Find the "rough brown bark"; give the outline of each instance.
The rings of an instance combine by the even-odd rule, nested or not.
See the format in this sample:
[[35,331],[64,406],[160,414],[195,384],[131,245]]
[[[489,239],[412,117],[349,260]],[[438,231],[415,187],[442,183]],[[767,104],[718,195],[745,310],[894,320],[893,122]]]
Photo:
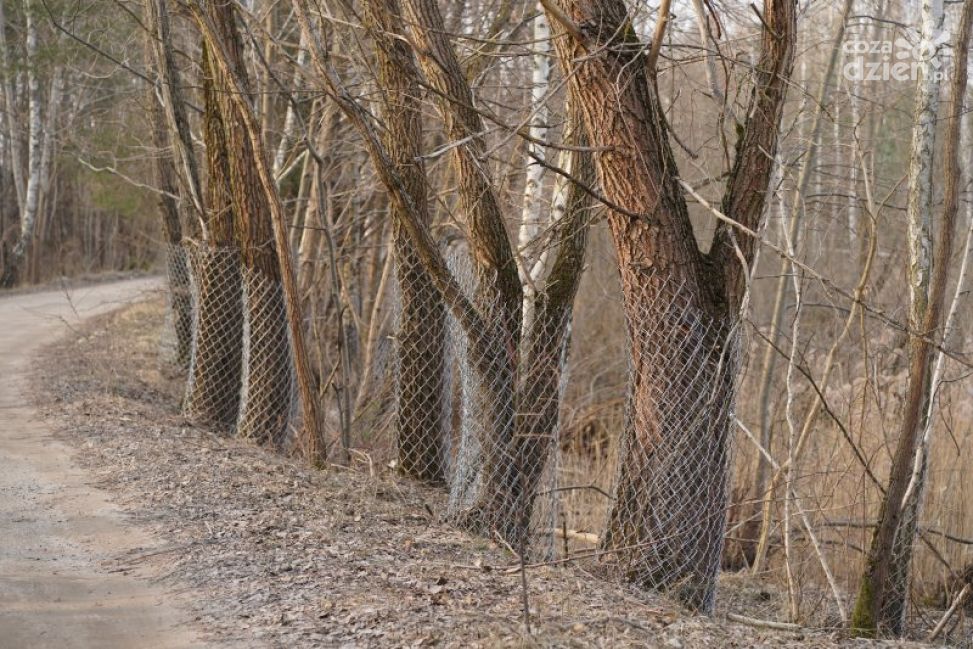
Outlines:
[[238,247],[233,228],[233,212],[230,192],[225,127],[217,101],[217,93],[209,63],[209,50],[204,46],[202,52],[202,80],[204,105],[203,134],[206,143],[208,180],[205,201],[205,241],[189,248],[196,305],[192,356],[184,410],[199,421],[230,427],[235,425],[238,413],[241,383],[243,322],[241,273]]
[[[694,237],[659,99],[647,73],[643,46],[638,40],[622,0],[544,0],[543,4],[560,33],[556,43],[573,99],[581,109],[594,148],[599,181],[606,197],[622,209],[607,212],[619,266],[631,348],[630,410],[613,507],[603,547],[628,579],[645,586],[673,592],[691,608],[711,609],[725,521],[729,416],[735,373],[732,329],[743,294],[744,266],[736,257],[737,245],[746,264],[752,261],[754,244],[721,227],[709,256],[701,254]],[[754,75],[754,91],[723,205],[729,216],[752,230],[760,221],[777,140],[777,132],[796,31],[794,0],[766,0],[763,13],[765,25],[762,50]],[[692,410],[692,421],[686,422],[686,410]]]
[[[215,52],[209,63],[218,90],[217,101],[225,126],[229,179],[236,237],[239,242],[243,267],[245,314],[243,393],[237,431],[247,437],[279,444],[283,442],[291,406],[291,370],[285,305],[278,257],[267,199],[256,170],[256,153],[243,123],[244,118],[234,96],[238,89],[216,62]],[[234,4],[228,0],[211,0],[206,3],[206,13],[232,76],[242,84],[246,102],[252,102],[249,78],[244,62],[243,45],[236,23]]]
[[[411,16],[427,81],[439,96],[449,138],[458,141],[454,153],[463,207],[466,213],[478,276],[477,293],[472,301],[466,298],[425,227],[422,209],[415,201],[407,183],[365,111],[348,95],[335,73],[313,23],[305,0],[292,0],[311,52],[314,65],[330,94],[360,135],[420,262],[448,308],[468,336],[471,382],[469,411],[477,414],[473,425],[482,432],[482,445],[487,455],[474,470],[487,478],[490,486],[479,491],[479,497],[456,518],[459,524],[480,532],[498,531],[515,544],[521,513],[513,508],[520,501],[515,494],[525,485],[517,472],[524,467],[517,461],[514,434],[516,422],[518,359],[524,357],[519,347],[522,291],[498,204],[483,161],[482,123],[472,105],[472,96],[442,28],[442,20],[434,3],[420,2],[411,7]],[[580,253],[575,252],[583,239],[575,227],[560,238],[576,243],[565,246],[564,263],[575,262],[574,273],[581,273]],[[558,289],[566,302],[573,295],[575,276],[562,282],[569,274],[556,270]]]
[[[476,283],[474,302],[486,326],[467,332],[472,341],[472,409],[481,419],[477,426],[482,432],[480,443],[484,455],[480,472],[486,477],[511,475],[511,447],[515,424],[516,365],[520,334],[523,293],[511,245],[506,231],[500,206],[485,159],[484,129],[481,117],[475,109],[472,92],[447,34],[442,16],[435,0],[404,0],[424,77],[438,95],[447,137],[457,143],[451,154],[457,176],[460,202],[469,230],[469,241],[475,264]],[[473,531],[486,532],[499,521],[509,519],[508,511],[492,509],[497,497],[506,499],[507,489],[493,494],[492,485],[480,490],[480,495],[469,509],[461,514],[459,523]]]
[[[399,468],[408,476],[430,483],[445,483],[445,341],[445,310],[440,294],[433,285],[403,226],[404,215],[393,207],[393,242],[401,306],[398,340],[398,393],[397,434]],[[396,0],[367,0],[366,18],[377,47],[379,85],[383,92],[384,145],[426,228],[431,224],[427,202],[425,169],[421,159],[422,133],[419,78],[410,48],[399,33],[403,20]]]
[[[154,145],[157,149],[156,172],[160,192],[160,208],[163,236],[167,245],[166,262],[170,296],[169,309],[176,338],[174,359],[180,366],[189,367],[192,343],[192,301],[187,257],[182,245],[183,232],[181,208],[179,198],[179,185],[165,113],[160,101],[161,93],[157,96],[157,88],[153,87],[148,94],[149,107]],[[154,48],[153,35],[151,31],[147,37],[146,50],[151,61]],[[146,12],[147,24],[153,25],[150,2]]]
[[150,48],[158,79],[157,90],[164,118],[168,126],[170,143],[173,147],[173,163],[178,162],[179,172],[176,176],[183,188],[183,196],[188,202],[195,214],[195,219],[187,225],[187,234],[194,237],[205,219],[204,199],[199,176],[198,164],[194,150],[181,83],[181,77],[176,63],[167,0],[146,0],[146,23],[150,31]]
[[[224,97],[231,99],[237,121],[235,125],[246,139],[246,147],[235,153],[249,152],[245,160],[249,168],[240,170],[241,177],[251,181],[240,185],[246,190],[260,192],[267,211],[263,216],[269,223],[272,237],[265,245],[273,248],[278,264],[275,268],[279,283],[270,283],[271,291],[266,291],[268,283],[258,256],[268,254],[266,250],[254,251],[253,261],[256,273],[267,295],[275,297],[260,300],[261,315],[268,314],[267,305],[273,306],[273,317],[250,320],[249,341],[259,341],[263,354],[257,361],[272,356],[276,362],[273,374],[268,371],[266,390],[280,399],[263,400],[264,408],[254,413],[254,421],[266,428],[258,428],[256,432],[279,443],[288,414],[291,394],[290,371],[292,361],[300,398],[303,428],[296,441],[300,451],[309,462],[319,466],[328,458],[317,405],[317,391],[310,365],[296,276],[290,254],[285,214],[255,116],[239,46],[239,34],[225,33],[226,38],[236,38],[236,55],[228,51],[222,33],[226,30],[236,31],[230,6],[223,5],[223,11],[229,14],[212,21],[197,3],[192,9],[206,41],[215,51],[214,61],[229,92]],[[264,324],[263,330],[257,330],[256,324]],[[251,201],[253,197],[248,196],[241,199]],[[224,24],[218,27],[221,18]]]
[[459,194],[464,216],[468,219],[471,246],[476,264],[480,307],[500,308],[508,319],[519,321],[522,290],[512,249],[505,227],[502,212],[485,159],[484,127],[480,116],[475,107],[472,92],[449,38],[437,3],[433,0],[405,0],[404,4],[419,57],[419,62],[428,82],[438,95],[447,137],[457,143],[452,154],[459,183]]
[[242,337],[242,294],[239,253],[235,247],[211,247],[205,244],[191,244],[189,255],[195,302],[193,346],[184,410],[193,420],[228,429],[235,427],[239,408],[241,381]]

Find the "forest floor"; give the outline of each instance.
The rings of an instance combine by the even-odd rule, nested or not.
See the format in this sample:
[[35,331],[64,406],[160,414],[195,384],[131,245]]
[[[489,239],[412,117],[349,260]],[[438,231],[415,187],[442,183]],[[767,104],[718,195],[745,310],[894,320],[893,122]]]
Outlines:
[[442,495],[396,477],[383,467],[316,471],[253,444],[192,427],[179,415],[180,374],[158,361],[162,302],[155,300],[100,317],[45,350],[34,380],[38,399],[66,442],[77,449],[76,459],[135,521],[166,542],[163,546],[123,552],[109,559],[107,568],[125,573],[147,563],[166,566],[155,582],[178,594],[210,641],[232,647],[727,647],[921,646],[848,640],[840,631],[816,630],[785,632],[733,623],[722,613],[710,618],[692,615],[663,599],[603,581],[578,566],[536,567],[526,572],[531,634],[525,632],[521,575],[512,554],[484,539],[471,537],[439,523],[433,514]]

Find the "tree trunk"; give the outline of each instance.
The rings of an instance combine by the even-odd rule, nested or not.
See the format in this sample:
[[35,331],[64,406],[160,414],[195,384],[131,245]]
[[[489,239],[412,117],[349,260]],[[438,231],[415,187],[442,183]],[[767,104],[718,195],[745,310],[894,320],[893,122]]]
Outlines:
[[[278,257],[267,199],[256,170],[256,153],[243,123],[243,118],[233,96],[237,89],[215,62],[217,55],[213,53],[211,68],[219,90],[217,103],[225,125],[230,187],[236,237],[240,243],[243,268],[244,301],[243,382],[237,432],[244,437],[279,444],[283,442],[291,412],[292,396],[292,372],[285,303]],[[242,41],[236,23],[234,5],[228,2],[215,1],[207,3],[207,13],[233,76],[242,83],[246,93],[250,91],[249,77],[245,66]],[[244,100],[251,103],[253,97],[247,96]]]
[[[612,509],[602,545],[615,569],[640,586],[671,592],[693,608],[706,609],[711,605],[722,542],[728,471],[726,466],[727,416],[732,384],[721,385],[716,377],[733,376],[710,368],[722,356],[723,298],[707,293],[716,282],[703,282],[704,266],[690,227],[687,207],[675,180],[675,164],[667,139],[660,137],[661,112],[640,56],[635,53],[635,36],[624,28],[628,21],[623,3],[610,2],[597,7],[571,3],[573,21],[586,20],[597,32],[594,46],[612,54],[592,57],[576,65],[566,44],[559,44],[566,69],[573,72],[571,89],[584,117],[593,146],[611,151],[595,156],[600,182],[606,196],[633,214],[654,214],[656,218],[637,218],[612,210],[607,216],[618,258],[631,357],[628,415]],[[640,156],[639,139],[656,151]]]
[[[529,135],[531,139],[525,143],[527,150],[525,182],[523,196],[523,204],[517,243],[522,267],[521,272],[524,286],[523,315],[525,333],[533,317],[532,312],[535,288],[535,265],[531,263],[531,249],[538,244],[537,239],[545,224],[543,216],[543,182],[546,170],[542,163],[546,154],[542,142],[546,141],[548,134],[549,111],[547,107],[547,96],[551,72],[550,53],[550,43],[551,31],[546,16],[538,5],[539,12],[534,19],[532,39],[535,51],[531,59],[531,91]],[[537,271],[543,270],[539,265]]]
[[167,4],[167,0],[147,0],[147,14],[151,19],[148,23],[153,32],[152,46],[156,71],[159,80],[158,93],[164,115],[169,127],[169,140],[173,148],[173,160],[180,172],[177,176],[183,187],[182,197],[187,198],[196,218],[188,224],[190,236],[197,230],[202,230],[204,238],[208,238],[203,192],[200,183],[198,167],[184,101],[179,71],[176,64]]
[[552,240],[542,256],[531,268],[532,279],[531,302],[529,307],[525,302],[523,332],[519,350],[515,432],[502,473],[487,475],[489,480],[482,490],[484,495],[493,499],[485,509],[496,512],[495,519],[504,522],[500,530],[513,547],[526,547],[541,481],[557,441],[564,369],[569,345],[573,303],[582,276],[592,198],[582,187],[591,187],[595,181],[595,170],[578,112],[569,107],[565,142],[574,150],[564,156],[568,161],[566,171],[575,180],[557,183],[551,209]]
[[419,61],[427,81],[438,95],[448,138],[460,143],[451,150],[459,184],[459,198],[468,225],[475,269],[474,305],[485,325],[479,330],[466,332],[470,339],[472,365],[470,369],[471,409],[469,423],[475,427],[481,453],[472,460],[480,463],[477,495],[471,503],[468,499],[454,517],[460,525],[476,532],[485,532],[507,523],[507,510],[496,511],[489,507],[497,494],[486,493],[482,488],[493,476],[502,480],[510,473],[511,443],[514,436],[516,359],[520,335],[523,292],[511,245],[506,232],[499,201],[492,183],[485,155],[482,120],[475,107],[472,93],[447,34],[437,3],[433,0],[406,0],[405,7],[419,55]]
[[302,426],[295,441],[305,460],[320,467],[327,457],[317,402],[317,389],[310,366],[296,277],[291,258],[284,210],[256,118],[246,70],[242,63],[242,48],[233,13],[234,5],[210,6],[215,15],[205,12],[197,2],[191,8],[208,45],[214,49],[214,62],[226,90],[220,100],[228,102],[224,115],[234,115],[233,139],[240,145],[231,149],[230,177],[237,220],[237,231],[242,234],[245,265],[252,276],[259,279],[266,293],[258,298],[252,292],[248,297],[254,307],[251,314],[270,317],[249,319],[249,342],[260,341],[259,357],[249,356],[254,368],[264,368],[268,359],[274,363],[258,384],[251,375],[247,388],[260,387],[264,393],[259,401],[241,407],[241,432],[247,434],[244,424],[257,424],[256,433],[279,444],[286,430],[292,395],[292,371],[300,397]]
[[959,198],[960,172],[958,157],[958,146],[967,82],[967,54],[973,16],[973,0],[965,1],[954,50],[957,54],[951,90],[950,115],[945,140],[943,175],[945,184],[943,214],[938,236],[933,250],[932,224],[934,156],[938,113],[940,45],[933,43],[943,26],[944,6],[942,0],[926,0],[922,6],[922,38],[925,51],[933,54],[920,62],[916,94],[916,116],[913,136],[907,216],[909,222],[910,344],[909,383],[900,434],[893,459],[889,480],[867,558],[851,623],[855,635],[872,636],[882,633],[901,635],[907,608],[912,551],[926,478],[927,461],[923,436],[928,427],[932,390],[933,341],[938,338],[942,320]]
[[204,106],[203,131],[207,154],[208,184],[205,205],[207,217],[203,229],[208,239],[190,250],[194,303],[193,349],[184,410],[194,419],[227,427],[234,427],[239,412],[242,372],[243,320],[242,285],[239,249],[233,226],[234,217],[229,179],[230,175],[227,153],[226,127],[218,104],[217,89],[211,68],[208,48],[204,44],[201,63]]
[[[393,245],[401,308],[398,338],[398,364],[396,429],[399,467],[406,475],[426,482],[438,484],[445,482],[445,444],[447,437],[445,415],[445,310],[440,294],[433,285],[403,226],[404,215],[393,207]],[[366,4],[369,26],[378,44],[379,82],[384,92],[384,144],[397,171],[422,218],[422,227],[429,229],[430,219],[427,204],[425,170],[421,157],[422,134],[419,78],[411,51],[399,32],[403,18],[395,0],[370,0]]]
[[[581,110],[595,154],[597,175],[606,198],[614,204],[607,217],[619,265],[631,356],[629,410],[609,526],[601,545],[613,567],[638,584],[671,592],[692,608],[711,610],[722,546],[728,484],[727,447],[736,368],[735,328],[737,313],[744,301],[755,242],[720,224],[710,254],[703,255],[696,244],[656,90],[624,3],[620,0],[545,0],[544,5],[561,38],[554,39],[573,99]],[[758,230],[777,144],[777,131],[794,51],[796,6],[794,0],[766,0],[763,13],[765,23],[761,54],[754,71],[754,88],[723,202],[723,213],[750,230]]]
[[20,233],[17,241],[5,259],[5,266],[0,274],[0,287],[6,288],[11,287],[18,283],[20,273],[33,238],[37,218],[41,187],[43,182],[41,159],[43,154],[44,140],[41,105],[42,101],[37,57],[38,39],[36,20],[31,0],[25,0],[28,110],[28,173],[24,198],[20,214]]
[[18,115],[15,91],[14,76],[8,55],[6,35],[6,18],[4,8],[0,2],[0,66],[2,66],[2,87],[5,111],[4,116],[4,124],[7,136],[6,147],[10,153],[8,159],[14,186],[14,192],[18,214],[22,211],[24,203],[25,185],[23,174],[23,163],[21,147],[21,140],[18,130]]
[[[175,338],[175,346],[172,359],[181,367],[189,367],[192,347],[192,305],[189,270],[186,252],[182,245],[182,224],[178,176],[174,162],[167,122],[163,108],[159,102],[162,95],[152,88],[148,97],[154,145],[157,150],[155,162],[159,189],[162,193],[159,204],[163,235],[166,245],[166,264],[169,288],[169,317]],[[151,32],[148,37],[146,51],[151,55],[154,49]],[[152,25],[151,14],[149,10],[147,24]]]
[[204,243],[192,247],[189,254],[192,282],[192,296],[196,307],[194,313],[192,353],[184,409],[189,417],[197,422],[229,429],[235,426],[239,410],[240,397],[243,324],[242,317],[242,292],[239,251],[234,247],[224,247]]
[[[364,110],[350,97],[327,62],[327,55],[313,26],[305,0],[294,0],[295,11],[308,38],[315,67],[330,89],[333,97],[362,137],[374,166],[385,186],[415,252],[463,334],[462,367],[464,440],[472,451],[467,458],[462,449],[451,487],[451,517],[461,526],[482,533],[498,531],[509,540],[514,539],[519,513],[512,508],[524,483],[517,472],[523,468],[517,460],[514,434],[517,418],[518,358],[525,357],[520,349],[522,290],[493,184],[488,178],[482,122],[472,103],[472,94],[446,35],[436,3],[423,0],[411,0],[407,5],[427,82],[439,96],[448,138],[458,143],[453,152],[461,203],[468,221],[475,268],[474,296],[469,298],[450,271],[423,224],[425,220],[391,154],[382,143]],[[564,255],[576,262],[580,273],[580,255]]]

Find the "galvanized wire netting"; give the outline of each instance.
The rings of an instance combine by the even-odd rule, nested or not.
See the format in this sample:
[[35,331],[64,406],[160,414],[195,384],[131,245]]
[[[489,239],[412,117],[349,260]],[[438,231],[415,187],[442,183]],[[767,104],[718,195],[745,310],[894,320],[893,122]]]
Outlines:
[[243,323],[243,287],[239,249],[226,247],[213,247],[203,244],[193,244],[188,249],[194,310],[191,360],[183,407],[184,412],[190,420],[226,429],[235,427],[239,411],[242,369]]
[[611,571],[644,587],[669,593],[697,610],[712,610],[716,579],[721,564],[728,499],[732,432],[731,427],[739,349],[735,318],[711,314],[699,305],[697,293],[673,278],[660,278],[640,294],[629,296],[626,310],[630,350],[629,386],[625,429],[621,441],[612,503],[601,542]]
[[563,390],[567,341],[567,313],[548,321],[537,321],[520,329],[521,322],[511,322],[509,315],[498,309],[484,314],[482,331],[469,332],[453,325],[454,408],[460,411],[449,440],[452,451],[447,518],[471,530],[498,535],[519,552],[527,548],[549,556],[556,523],[556,458],[559,448],[560,401]]
[[192,350],[193,318],[193,307],[188,254],[183,246],[169,244],[165,250],[165,262],[167,282],[165,318],[160,344],[160,352],[163,360],[188,369]]
[[[417,333],[415,324],[403,315],[397,337],[398,379],[397,439],[400,465],[409,475],[435,481],[444,476],[450,489],[445,518],[467,529],[500,538],[518,552],[529,547],[533,557],[564,556],[597,548],[605,554],[602,562],[609,573],[648,588],[670,592],[702,611],[712,607],[715,578],[720,565],[727,508],[732,411],[739,358],[735,319],[715,317],[698,306],[696,295],[674,279],[662,278],[642,295],[631,296],[628,311],[630,382],[626,420],[617,432],[616,457],[607,460],[616,476],[612,488],[598,488],[591,476],[577,473],[578,462],[562,463],[561,422],[564,417],[571,311],[551,313],[542,308],[528,310],[526,318],[481,301],[476,312],[478,328],[472,329],[447,308],[445,366],[439,363],[441,344]],[[450,266],[471,302],[477,299],[476,283],[462,256],[452,257]],[[425,426],[415,428],[410,402],[421,392],[421,403],[432,404]],[[593,492],[587,511],[580,511],[576,491]],[[421,294],[433,303],[438,297],[432,292]],[[561,494],[573,494],[568,508]],[[403,291],[417,298],[415,286]],[[400,308],[404,314],[409,308],[407,299]]]
[[[290,433],[289,425],[296,416],[295,384],[284,297],[280,281],[242,266],[239,251],[234,248],[217,248],[194,243],[187,248],[189,262],[192,312],[191,341],[188,360],[189,372],[183,408],[188,418],[200,423],[234,430],[242,437],[281,445]],[[172,301],[177,297],[174,287]]]
[[[459,248],[448,255],[450,269],[466,296],[465,310],[445,302],[415,259],[396,259],[391,331],[376,335],[367,367],[350,374],[360,381],[351,446],[417,480],[447,488],[442,518],[463,528],[487,536],[534,560],[598,555],[600,568],[614,577],[673,594],[696,609],[710,609],[722,550],[727,507],[732,412],[739,348],[734,318],[719,318],[699,307],[696,294],[672,278],[658,278],[641,294],[630,294],[624,307],[628,344],[618,357],[628,358],[625,418],[602,417],[609,428],[605,445],[561,439],[565,418],[576,419],[582,404],[566,402],[572,323],[571,307],[554,307],[536,295],[526,308],[507,308],[480,288],[467,250]],[[281,284],[243,267],[237,250],[196,245],[188,249],[194,325],[184,412],[195,421],[235,428],[240,436],[284,445],[295,414],[294,376]],[[337,400],[338,391],[320,390],[324,401]],[[325,403],[322,412],[337,411],[341,404]]]
[[450,355],[447,309],[438,292],[415,259],[407,258],[396,262],[395,331],[391,363],[393,411],[397,465],[405,475],[432,484],[444,484],[451,473],[450,400]]
[[[396,263],[395,319],[389,368],[393,380],[387,394],[393,404],[390,421],[390,444],[394,450],[394,464],[401,473],[426,483],[444,485],[449,492],[443,517],[463,527],[501,540],[519,550],[528,547],[548,555],[552,536],[556,473],[552,470],[556,454],[561,380],[565,352],[567,316],[523,329],[517,314],[511,314],[481,299],[475,309],[464,313],[446,304],[415,259],[404,258]],[[474,275],[466,248],[453,248],[447,256],[448,266],[471,304],[478,300]]]
[[[751,461],[758,441],[752,431],[735,461],[741,487],[732,506],[733,526],[726,532],[733,427],[757,418],[752,412],[734,413],[742,346],[736,320],[701,307],[695,291],[672,277],[659,277],[622,299],[615,278],[594,280],[573,314],[536,308],[507,310],[483,297],[468,250],[459,246],[447,254],[448,267],[474,311],[463,311],[444,301],[415,259],[395,260],[381,286],[381,318],[366,327],[347,319],[343,331],[334,325],[342,303],[322,287],[318,301],[329,308],[305,320],[314,333],[315,369],[327,435],[344,442],[339,414],[344,396],[353,402],[349,442],[352,460],[393,467],[405,476],[445,489],[437,513],[445,520],[504,544],[532,561],[575,559],[612,578],[670,594],[700,611],[712,609],[719,568],[749,568],[761,541],[767,542],[756,580],[773,595],[757,613],[762,617],[797,620],[786,601],[796,592],[805,621],[821,626],[841,624],[853,605],[882,492],[861,474],[861,458],[848,449],[844,430],[829,430],[824,419],[809,439],[808,455],[770,495],[753,492]],[[194,245],[166,250],[170,289],[162,351],[167,362],[189,365],[184,412],[195,421],[287,448],[298,421],[290,345],[280,284],[244,269],[238,250]],[[918,537],[900,539],[892,567],[902,573],[900,595],[881,610],[884,632],[925,633],[964,592],[969,577],[967,501],[955,485],[962,482],[969,451],[966,438],[955,441],[950,428],[971,420],[965,366],[949,369],[936,406],[949,415],[934,420],[924,503],[910,503],[905,522],[918,522]],[[872,431],[858,442],[881,482],[888,469],[888,440],[873,431],[893,429],[901,408],[894,400],[850,430]],[[787,459],[788,437],[778,434],[766,451],[777,467]],[[788,384],[794,410],[806,409],[817,395]],[[765,528],[744,526],[761,515],[764,497],[770,501]],[[848,390],[864,393],[864,379],[853,379]],[[821,359],[810,358],[810,371],[820,373]],[[724,552],[725,537],[740,548]]]
[[242,378],[237,433],[240,437],[282,445],[288,434],[288,425],[296,413],[296,392],[290,338],[287,327],[285,299],[281,282],[253,269],[243,269],[243,293]]

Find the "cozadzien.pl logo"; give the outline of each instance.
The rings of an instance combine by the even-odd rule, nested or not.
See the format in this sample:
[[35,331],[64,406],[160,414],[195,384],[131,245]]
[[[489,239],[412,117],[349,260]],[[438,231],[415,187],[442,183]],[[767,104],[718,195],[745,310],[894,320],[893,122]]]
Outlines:
[[843,76],[848,80],[869,82],[880,81],[913,81],[918,80],[920,65],[928,61],[931,73],[938,80],[944,80],[947,71],[943,64],[943,54],[949,43],[950,34],[942,30],[930,40],[922,40],[917,43],[912,43],[901,37],[894,40],[848,40],[841,46],[846,59],[842,69]]

